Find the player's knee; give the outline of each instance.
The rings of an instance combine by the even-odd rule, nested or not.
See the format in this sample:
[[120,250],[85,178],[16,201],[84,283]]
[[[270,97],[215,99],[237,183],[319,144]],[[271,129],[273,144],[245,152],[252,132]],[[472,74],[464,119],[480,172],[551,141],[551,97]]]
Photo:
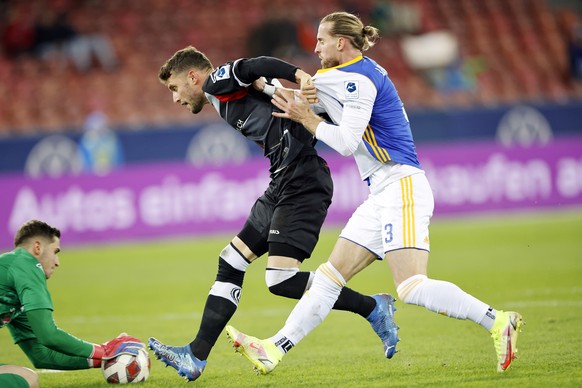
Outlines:
[[238,285],[242,285],[244,278],[245,272],[238,270],[234,268],[227,262],[221,258],[219,260],[217,276],[215,281],[230,283]]
[[300,299],[306,289],[301,290],[301,288],[295,286],[289,282],[281,282],[283,283],[276,284],[268,287],[269,291],[273,294],[279,296],[295,299]]
[[268,288],[271,293],[278,296],[285,296],[285,298],[287,293],[288,293],[284,286],[282,286],[279,284],[271,286],[268,287]]
[[250,263],[250,261],[230,242],[221,252],[219,256],[232,266],[234,268],[240,271],[244,272]]
[[265,276],[266,283],[269,291],[275,295],[296,299],[300,298],[306,290],[313,275],[309,272],[301,272],[296,268],[267,268]]
[[299,272],[299,268],[267,268],[265,274],[265,281],[268,288],[271,293],[280,296],[287,296],[288,292],[288,288],[285,282],[290,279]]
[[23,368],[25,369],[25,373],[23,376],[26,380],[31,388],[37,388],[40,386],[39,379],[37,373],[27,368]]
[[232,244],[228,244],[220,253],[217,277],[217,281],[228,282],[239,285],[242,285],[246,269],[250,263],[242,255]]

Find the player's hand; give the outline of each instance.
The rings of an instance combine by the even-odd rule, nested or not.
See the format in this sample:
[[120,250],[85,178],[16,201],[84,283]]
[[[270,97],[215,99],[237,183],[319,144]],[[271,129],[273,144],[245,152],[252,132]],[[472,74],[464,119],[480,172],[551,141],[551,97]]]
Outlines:
[[309,102],[305,96],[300,91],[284,88],[278,88],[272,98],[272,103],[278,108],[284,112],[282,113],[274,112],[273,116],[291,119],[298,122],[301,122],[303,118],[307,117],[312,113],[310,107]]
[[109,341],[102,344],[94,344],[92,353],[88,360],[90,367],[95,368],[101,367],[103,360],[107,360],[112,359],[122,354],[128,354],[137,356],[140,349],[145,349],[145,345],[140,340],[125,333],[122,333],[117,337]]
[[145,345],[137,338],[130,336],[125,333],[123,333],[115,338],[101,345],[104,351],[101,358],[105,360],[111,359],[123,354],[137,355],[140,349],[145,349]]
[[260,79],[255,80],[252,84],[253,88],[260,92],[263,92],[264,89],[266,84],[266,79],[263,77],[258,78]]
[[[288,113],[290,102],[294,101],[295,97],[295,90],[286,88],[279,87],[276,91],[272,98],[272,102],[275,106],[283,111],[283,112]],[[282,116],[277,116],[280,117]],[[285,117],[288,118],[290,117]]]
[[310,104],[316,103],[319,102],[318,97],[317,99],[316,93],[317,91],[315,87],[312,79],[310,75],[304,79],[302,77],[302,81],[300,87],[301,94],[305,97]]
[[299,123],[300,123],[314,135],[318,124],[323,120],[311,111],[309,102],[305,96],[298,91],[282,88],[278,88],[271,101],[274,105],[283,112],[272,112],[273,116],[277,117],[290,119]]
[[310,104],[315,103],[319,101],[316,96],[316,91],[311,75],[299,69],[296,72],[296,80],[300,87],[301,93],[306,97]]

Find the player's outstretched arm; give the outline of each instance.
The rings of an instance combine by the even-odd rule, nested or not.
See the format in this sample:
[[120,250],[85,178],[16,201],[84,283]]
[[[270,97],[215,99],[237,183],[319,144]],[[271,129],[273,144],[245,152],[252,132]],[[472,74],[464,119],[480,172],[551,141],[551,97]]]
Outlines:
[[96,367],[100,367],[101,362],[97,365],[87,356],[71,356],[51,349],[43,345],[36,339],[31,339],[18,342],[18,345],[27,356],[35,368],[62,370],[78,370]]
[[29,324],[39,343],[44,346],[55,351],[68,355],[88,358],[94,351],[94,344],[82,340],[62,330],[56,326],[53,317],[52,310],[48,309],[39,309],[26,312],[26,316]]
[[30,326],[37,338],[35,341],[23,341],[21,347],[36,367],[48,368],[61,370],[74,369],[84,369],[90,367],[100,367],[103,359],[113,358],[120,354],[130,354],[137,355],[138,349],[146,347],[139,339],[123,334],[103,344],[95,344],[84,341],[58,328],[54,322],[51,309],[40,309],[27,312],[26,315]]
[[298,67],[277,58],[265,56],[260,57],[247,59],[242,59],[236,62],[235,73],[240,80],[244,82],[251,83],[255,80],[261,77],[272,78],[285,79],[291,82],[297,83],[296,70],[297,72]]

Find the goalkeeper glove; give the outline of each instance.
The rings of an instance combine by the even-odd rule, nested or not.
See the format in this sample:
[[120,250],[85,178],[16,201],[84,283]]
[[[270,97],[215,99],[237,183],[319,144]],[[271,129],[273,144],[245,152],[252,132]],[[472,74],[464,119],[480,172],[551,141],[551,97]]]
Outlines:
[[137,356],[139,349],[145,349],[145,345],[137,338],[128,335],[123,333],[117,337],[102,344],[93,344],[93,351],[89,359],[90,366],[95,367],[100,367],[103,360],[108,360],[116,357],[122,354],[128,354]]

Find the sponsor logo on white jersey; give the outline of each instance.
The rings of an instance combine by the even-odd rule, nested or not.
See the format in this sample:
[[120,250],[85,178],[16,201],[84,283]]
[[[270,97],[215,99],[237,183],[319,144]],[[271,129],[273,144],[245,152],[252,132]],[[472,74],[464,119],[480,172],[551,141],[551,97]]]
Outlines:
[[345,95],[346,99],[357,99],[359,96],[359,88],[358,81],[345,81],[344,83]]

